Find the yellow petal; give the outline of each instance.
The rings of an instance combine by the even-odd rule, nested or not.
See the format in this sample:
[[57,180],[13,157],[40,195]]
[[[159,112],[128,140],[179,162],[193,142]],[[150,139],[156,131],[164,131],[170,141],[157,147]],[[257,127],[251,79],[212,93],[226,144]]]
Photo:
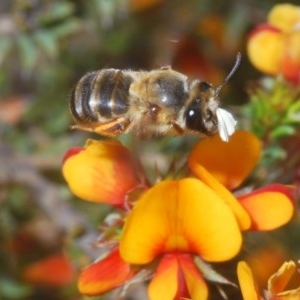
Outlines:
[[157,255],[174,251],[191,252],[196,252],[205,259],[211,261],[223,261],[231,258],[237,254],[241,246],[242,238],[237,222],[231,210],[216,193],[200,181],[192,178],[182,179],[183,180],[161,182],[150,189],[143,195],[134,208],[125,223],[120,243],[120,249],[121,255],[125,261],[135,264],[144,264],[153,260]]
[[273,25],[279,28],[284,31],[288,32],[292,30],[296,26],[300,24],[300,7],[298,6],[287,3],[283,3],[285,4],[279,4],[274,6],[270,12],[268,16],[268,23]]
[[168,254],[163,256],[160,262],[157,270],[148,288],[149,296],[151,300],[184,299],[190,298],[194,300],[204,300],[208,298],[208,288],[203,278],[194,263],[192,255],[186,254],[175,253],[173,254]]
[[122,205],[127,194],[141,183],[142,179],[140,175],[140,171],[130,154],[127,148],[117,141],[111,140],[104,141],[88,140],[85,149],[66,158],[63,165],[63,174],[72,192],[80,198],[91,201],[109,203],[113,205]]
[[260,157],[261,147],[261,143],[254,135],[249,132],[239,130],[231,136],[229,142],[223,142],[218,135],[200,140],[193,148],[188,158],[190,166],[196,164],[200,164],[220,182],[229,189],[233,189],[239,186],[244,179],[249,175],[257,163]]
[[253,275],[250,268],[249,267],[244,261],[240,261],[237,267],[237,271],[238,279],[242,294],[244,300],[257,300],[261,299],[254,280]]
[[296,264],[292,261],[288,261],[290,262],[285,262],[275,274],[271,276],[268,282],[268,294],[273,297],[277,295],[278,293],[283,292],[285,288],[290,280],[296,269]]
[[177,258],[173,255],[164,255],[161,260],[155,273],[155,274],[148,287],[148,293],[150,300],[163,300],[174,299],[178,289],[178,267],[179,267]]
[[179,258],[181,268],[183,272],[188,291],[191,298],[191,299],[196,300],[204,300],[208,298],[208,289],[206,284],[198,269],[196,267],[190,255],[181,255]]
[[285,47],[285,36],[279,29],[275,28],[270,25],[263,25],[254,30],[250,35],[247,44],[247,51],[249,59],[254,66],[259,70],[264,73],[268,74],[275,75],[280,73],[280,68],[283,55]]
[[250,217],[247,212],[243,207],[231,193],[229,190],[228,190],[218,181],[200,165],[195,163],[191,160],[189,160],[189,165],[194,174],[203,182],[215,191],[220,197],[232,210],[236,218],[241,229],[245,230],[249,229],[251,225],[251,221]]
[[259,230],[271,230],[279,227],[285,224],[290,221],[294,213],[294,206],[292,201],[292,197],[291,190],[285,186],[277,184],[273,184],[257,190],[249,194],[239,197],[239,201],[247,211],[251,218],[252,222],[252,229]]

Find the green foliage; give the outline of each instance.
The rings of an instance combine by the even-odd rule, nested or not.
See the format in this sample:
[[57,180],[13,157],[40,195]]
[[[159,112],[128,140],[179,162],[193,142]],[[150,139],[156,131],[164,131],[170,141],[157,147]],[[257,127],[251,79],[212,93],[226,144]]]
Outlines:
[[28,286],[21,282],[15,282],[14,280],[6,278],[1,278],[0,276],[0,297],[6,299],[12,299],[10,300],[17,299],[24,299],[24,297],[29,297],[32,293],[32,287]]
[[249,104],[245,106],[244,111],[249,120],[251,130],[264,141],[275,140],[295,134],[297,128],[300,123],[300,90],[279,79],[272,82],[270,88],[262,86],[250,92],[250,97]]
[[[292,139],[296,137],[300,123],[300,90],[299,88],[289,84],[280,78],[275,80],[268,78],[258,87],[253,89],[249,93],[249,103],[243,107],[243,112],[247,120],[249,129],[260,138],[264,146],[263,154],[261,164],[262,168],[268,168],[268,170],[276,169],[278,172],[278,164],[288,160],[292,156],[296,153],[290,153],[286,143],[291,143]],[[271,173],[269,179],[272,178]]]
[[40,61],[47,59],[50,63],[54,59],[58,57],[61,42],[79,29],[80,23],[78,19],[74,16],[74,5],[66,1],[54,1],[50,3],[43,1],[39,4],[28,1],[26,5],[21,5],[20,1],[15,1],[16,3],[14,12],[16,20],[13,25],[12,31],[4,35],[3,39],[1,38],[0,48],[2,55],[2,61],[11,59],[10,55],[15,52],[8,51],[16,47],[18,51],[20,66],[24,71],[30,73],[46,66]]

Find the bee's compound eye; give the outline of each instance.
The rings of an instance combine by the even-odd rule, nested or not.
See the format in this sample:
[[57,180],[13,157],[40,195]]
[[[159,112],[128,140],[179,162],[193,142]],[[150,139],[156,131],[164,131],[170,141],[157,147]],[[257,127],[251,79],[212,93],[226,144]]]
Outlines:
[[196,114],[195,109],[190,109],[187,111],[187,116],[190,118],[194,118],[192,117]]
[[197,108],[191,107],[187,109],[185,118],[186,122],[186,127],[191,130],[194,131],[206,132],[206,129],[203,122],[203,117],[199,108]]
[[217,122],[215,122],[214,117],[212,111],[207,108],[205,110],[203,107],[203,103],[201,99],[195,99],[187,108],[184,115],[186,128],[189,130],[194,131],[208,135],[210,135],[216,132],[217,128]]

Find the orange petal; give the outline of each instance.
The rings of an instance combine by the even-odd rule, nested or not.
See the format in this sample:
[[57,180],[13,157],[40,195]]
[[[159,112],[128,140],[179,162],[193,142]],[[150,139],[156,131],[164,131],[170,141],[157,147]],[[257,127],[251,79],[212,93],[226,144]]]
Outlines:
[[189,165],[193,172],[199,179],[215,191],[221,198],[232,210],[236,218],[241,229],[245,230],[249,229],[251,225],[251,221],[250,217],[246,211],[243,207],[231,193],[218,181],[200,165],[195,163],[191,160],[189,160]]
[[290,262],[285,262],[276,273],[271,276],[268,282],[268,293],[271,299],[272,298],[276,296],[276,295],[284,290],[294,273],[296,269],[296,264],[292,261],[288,261]]
[[146,10],[155,7],[164,2],[164,0],[129,0],[129,2],[130,6],[133,11],[137,11],[137,12]]
[[180,265],[183,272],[188,291],[191,298],[192,299],[200,299],[198,300],[207,299],[208,297],[208,289],[206,284],[201,274],[195,265],[191,256],[189,255],[180,255],[179,258]]
[[178,282],[178,277],[179,267],[177,257],[174,255],[164,255],[160,261],[160,262],[153,278],[150,283],[148,287],[148,294],[150,300],[159,300],[174,299],[177,293],[179,283]]
[[277,184],[273,184],[257,190],[249,194],[239,197],[239,201],[247,211],[251,218],[252,222],[252,229],[259,230],[269,230],[277,228],[287,223],[292,217],[294,213],[294,206],[292,201],[293,197],[291,191],[288,187]]
[[284,31],[288,32],[294,29],[297,24],[300,24],[300,7],[298,6],[287,3],[282,4],[274,5],[268,16],[268,23]]
[[201,140],[195,145],[190,153],[188,160],[192,171],[195,164],[200,164],[220,182],[229,189],[233,189],[239,186],[244,179],[249,175],[257,163],[260,157],[261,145],[260,141],[252,134],[248,132],[239,130],[233,134],[228,142],[223,142],[218,135],[209,138],[205,138]]
[[[226,21],[223,16],[222,16],[216,12],[212,11],[210,11],[210,13],[204,15],[200,18],[196,28],[198,36],[204,37],[211,43],[216,47],[222,51],[226,51],[226,43],[227,43],[224,39],[224,32],[226,32]],[[204,77],[208,82],[221,82],[221,80],[225,77],[219,78],[215,81],[212,81],[208,78]],[[195,42],[196,44],[196,40],[194,38]],[[202,48],[204,47],[199,47]]]
[[247,44],[247,51],[249,59],[254,66],[259,70],[267,74],[275,75],[279,74],[281,62],[284,51],[285,44],[284,35],[278,28],[268,25],[263,24],[263,25],[257,27],[250,35]]
[[68,284],[73,278],[75,274],[74,270],[68,258],[64,254],[59,253],[45,258],[35,262],[27,266],[23,271],[23,279],[27,282],[39,285],[52,286],[62,286]]
[[237,267],[237,271],[238,279],[242,294],[244,300],[257,300],[261,299],[261,298],[257,289],[256,284],[254,280],[253,275],[250,268],[249,267],[244,261],[240,261]]
[[287,45],[286,46],[286,50],[289,55],[290,55],[291,59],[293,59],[297,62],[299,62],[300,60],[300,21],[299,24],[299,28],[288,35],[286,41]]
[[98,141],[94,140],[88,140],[86,146],[85,150],[79,151],[75,148],[74,155],[67,155],[63,165],[63,174],[72,192],[80,198],[91,201],[108,203],[114,205],[122,205],[127,194],[143,181],[140,170],[137,166],[137,164],[132,158],[128,149],[124,147],[121,143],[115,140]]
[[110,253],[103,259],[88,266],[81,274],[78,281],[78,287],[81,294],[92,296],[101,294],[111,290],[123,284],[126,280],[130,279],[133,275],[133,273],[130,269],[130,265],[124,262],[121,258],[118,249],[115,249]]
[[[217,69],[217,67],[203,52],[203,47],[202,49],[194,38],[190,38],[184,37],[175,44],[174,55],[172,63],[172,67],[177,70],[183,73],[188,74],[193,78],[200,78],[204,79],[209,82],[220,82],[224,79],[224,75],[220,69]],[[209,26],[209,22],[215,26],[217,26],[219,16],[215,15],[211,17],[211,22],[207,20],[201,19],[201,23],[198,27],[204,32],[206,37],[211,41],[212,37],[207,35],[213,34],[213,29],[208,28]],[[204,34],[201,33],[202,37]]]
[[300,27],[298,30],[288,35],[286,39],[286,47],[281,66],[281,70],[285,78],[289,81],[296,84],[300,82]]
[[242,240],[241,234],[236,220],[231,210],[215,192],[199,180],[191,178],[174,181],[166,181],[159,183],[147,191],[139,200],[126,221],[121,237],[120,246],[121,255],[125,261],[135,264],[144,264],[150,262],[159,254],[176,251],[189,252],[196,252],[205,259],[211,261],[223,261],[231,258],[238,253]]
[[294,84],[299,84],[300,82],[300,59],[298,60],[294,59],[289,55],[288,54],[283,58],[282,63],[281,70],[283,75],[286,80]]
[[163,256],[160,262],[157,270],[152,281],[150,283],[148,290],[150,299],[156,300],[175,299],[187,299],[187,298],[203,300],[208,298],[208,289],[206,284],[198,269],[196,268],[191,255],[187,254],[173,253],[175,254],[168,254]]

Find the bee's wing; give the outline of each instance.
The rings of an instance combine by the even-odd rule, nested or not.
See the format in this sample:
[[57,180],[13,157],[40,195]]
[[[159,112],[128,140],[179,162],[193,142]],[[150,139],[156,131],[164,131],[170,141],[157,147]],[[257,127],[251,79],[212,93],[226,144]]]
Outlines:
[[218,108],[216,112],[217,117],[218,121],[218,126],[219,134],[222,140],[226,142],[230,141],[229,140],[229,138],[235,131],[235,127],[237,123],[237,122],[232,115],[232,114],[225,110],[221,108]]

